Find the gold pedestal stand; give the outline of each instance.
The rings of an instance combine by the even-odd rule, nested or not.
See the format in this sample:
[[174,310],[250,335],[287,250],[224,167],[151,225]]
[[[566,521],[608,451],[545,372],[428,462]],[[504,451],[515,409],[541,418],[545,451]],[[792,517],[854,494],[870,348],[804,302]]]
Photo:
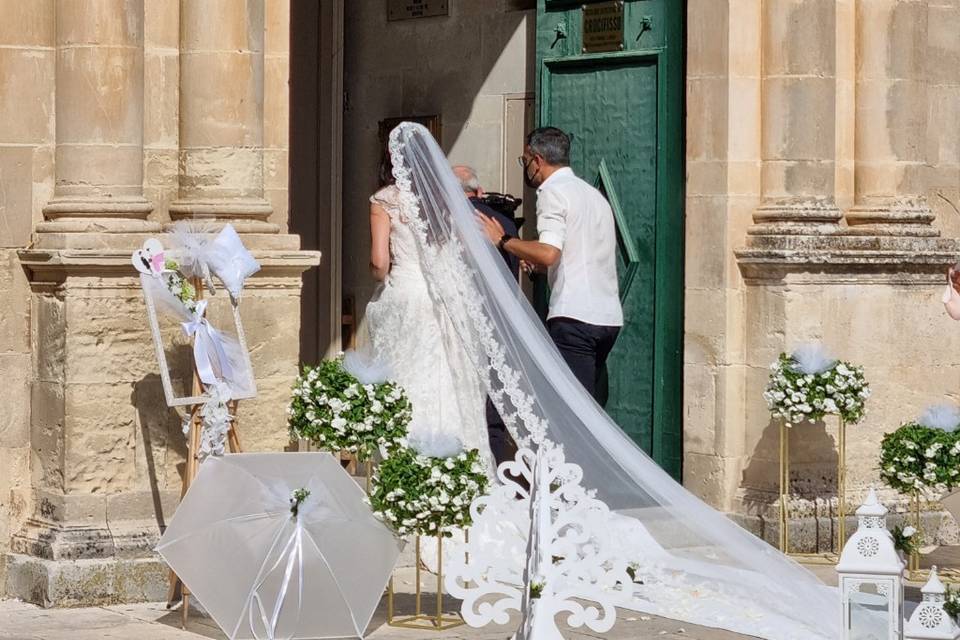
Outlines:
[[423,608],[423,596],[421,578],[421,538],[417,535],[416,542],[415,563],[416,567],[415,614],[399,617],[395,616],[394,597],[394,577],[390,578],[387,597],[387,626],[409,629],[436,631],[443,631],[458,627],[465,624],[460,614],[445,614],[443,610],[443,535],[437,535],[437,579],[435,605],[435,610],[430,613],[426,613]]
[[915,535],[917,539],[917,550],[910,554],[908,561],[908,575],[911,580],[921,580],[928,576],[929,572],[922,572],[920,568],[920,560],[919,545],[922,541],[923,536],[919,492],[913,495],[913,508]]
[[[926,582],[930,576],[930,569],[921,569],[921,556],[919,548],[923,541],[924,532],[922,524],[920,495],[919,492],[913,494],[912,505],[913,526],[916,530],[917,546],[917,551],[913,552],[907,559],[907,578],[914,582]],[[942,582],[949,584],[955,584],[960,582],[960,570],[943,566],[938,562],[937,567],[938,575]]]
[[836,545],[831,552],[819,553],[799,553],[790,551],[789,527],[790,521],[789,507],[790,485],[789,427],[782,421],[780,425],[780,478],[779,515],[780,519],[779,548],[786,555],[814,564],[836,564],[846,539],[846,428],[845,421],[840,417],[838,435],[837,503],[838,535]]
[[[911,507],[912,525],[916,531],[915,536],[917,540],[916,550],[907,559],[907,579],[913,582],[926,582],[930,576],[930,569],[921,568],[921,555],[919,551],[920,546],[923,542],[924,532],[922,520],[921,501],[919,492],[913,494]],[[937,573],[940,580],[946,584],[960,584],[960,567],[945,565],[953,558],[947,557],[933,557],[931,564],[937,565]]]

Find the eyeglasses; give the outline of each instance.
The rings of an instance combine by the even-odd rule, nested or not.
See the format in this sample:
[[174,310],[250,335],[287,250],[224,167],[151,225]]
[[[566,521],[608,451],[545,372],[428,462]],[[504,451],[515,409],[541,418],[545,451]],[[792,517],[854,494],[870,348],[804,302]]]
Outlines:
[[517,162],[520,167],[525,171],[529,165],[536,158],[532,157],[528,160],[530,161],[525,161],[524,156],[522,155],[517,158]]

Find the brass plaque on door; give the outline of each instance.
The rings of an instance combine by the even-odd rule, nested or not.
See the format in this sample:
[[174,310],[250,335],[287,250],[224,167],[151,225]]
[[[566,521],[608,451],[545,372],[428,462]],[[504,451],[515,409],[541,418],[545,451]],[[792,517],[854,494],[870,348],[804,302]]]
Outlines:
[[388,17],[388,21],[392,21],[437,16],[444,16],[448,15],[448,0],[387,0]]
[[623,49],[624,11],[622,0],[608,2],[585,4],[582,11],[583,20],[582,29],[583,53],[618,51]]

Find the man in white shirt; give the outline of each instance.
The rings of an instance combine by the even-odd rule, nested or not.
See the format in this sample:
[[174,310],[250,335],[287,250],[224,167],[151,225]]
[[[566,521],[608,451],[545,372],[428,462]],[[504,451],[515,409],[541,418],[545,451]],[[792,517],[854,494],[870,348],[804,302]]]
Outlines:
[[529,265],[547,270],[551,292],[548,316],[548,329],[557,347],[579,381],[602,405],[607,390],[600,388],[606,361],[623,323],[623,314],[620,302],[616,264],[616,230],[612,210],[603,195],[595,188],[575,175],[569,165],[570,138],[562,131],[553,127],[543,127],[529,133],[523,155],[518,160],[523,169],[525,182],[537,190],[537,218],[538,240],[523,240],[506,233],[496,221],[482,216],[477,217],[491,241],[500,249],[516,256]]

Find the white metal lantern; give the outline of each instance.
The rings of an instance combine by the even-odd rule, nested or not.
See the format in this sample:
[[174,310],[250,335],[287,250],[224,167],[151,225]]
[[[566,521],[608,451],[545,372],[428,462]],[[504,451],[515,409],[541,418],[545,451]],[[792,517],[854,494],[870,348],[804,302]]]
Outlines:
[[960,629],[944,609],[946,597],[946,589],[938,576],[936,567],[933,567],[929,580],[922,589],[922,601],[914,611],[906,625],[904,637],[908,640],[957,640],[960,636]]
[[837,567],[843,614],[843,640],[897,640],[901,638],[903,619],[903,575],[905,564],[896,549],[893,538],[886,526],[887,509],[878,501],[875,491],[871,489],[866,502],[857,510],[858,530],[845,544]]

